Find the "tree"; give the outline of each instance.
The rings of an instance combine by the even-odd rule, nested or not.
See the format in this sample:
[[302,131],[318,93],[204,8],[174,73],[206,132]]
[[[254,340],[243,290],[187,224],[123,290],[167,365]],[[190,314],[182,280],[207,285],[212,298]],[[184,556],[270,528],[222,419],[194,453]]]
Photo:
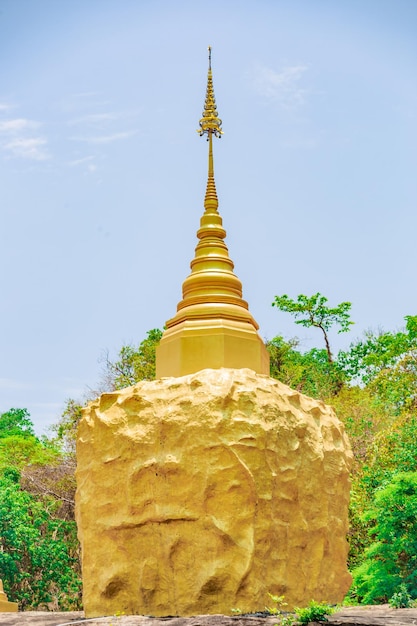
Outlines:
[[[58,437],[54,440],[45,438],[39,439],[33,435],[33,426],[27,409],[13,409],[5,414],[8,418],[6,423],[21,424],[24,428],[17,426],[10,428],[11,435],[4,434],[0,439],[0,473],[11,468],[19,473],[21,487],[31,494],[44,504],[48,511],[58,519],[74,519],[75,469],[75,455],[63,449],[62,442]],[[18,418],[9,420],[10,415]]]
[[343,302],[333,309],[326,306],[327,298],[318,293],[314,295],[309,297],[302,294],[298,295],[297,300],[293,300],[286,295],[276,296],[272,305],[276,307],[283,312],[287,312],[293,315],[296,319],[295,323],[308,328],[313,327],[319,328],[323,334],[329,363],[333,363],[333,358],[329,342],[328,331],[335,325],[340,326],[338,333],[347,332],[353,323],[350,319],[349,313],[351,306],[351,302]]
[[393,415],[398,415],[403,411],[417,408],[417,316],[406,316],[406,331],[392,332],[378,332],[366,331],[364,339],[353,343],[347,352],[339,352],[337,360],[340,366],[350,379],[366,386],[380,405],[389,408]]
[[75,498],[76,484],[75,477],[76,461],[75,456],[65,454],[52,464],[39,466],[40,465],[29,465],[22,470],[21,481],[21,487],[31,494],[46,507],[53,518],[59,520],[75,520]]
[[359,601],[366,603],[387,602],[403,583],[406,587],[408,592],[412,597],[417,598],[417,472],[402,472],[393,476],[392,481],[376,492],[373,503],[364,515],[365,521],[371,521],[373,525],[370,530],[373,540],[364,553],[364,561],[353,572],[353,593]]
[[338,393],[345,380],[345,375],[337,363],[329,362],[326,350],[313,349],[304,353],[297,350],[298,340],[294,338],[288,341],[278,336],[265,344],[270,355],[270,375],[300,392],[318,399],[326,400]]
[[350,441],[355,461],[353,469],[354,478],[365,464],[369,462],[374,456],[373,447],[374,443],[379,434],[392,424],[392,413],[384,406],[377,403],[371,391],[366,387],[354,385],[345,385],[337,394],[328,399],[339,419],[343,422]]
[[3,438],[17,435],[23,437],[35,437],[32,420],[31,422],[27,409],[21,409],[11,408],[10,410],[0,415],[0,438]]
[[75,522],[66,522],[52,517],[51,511],[46,505],[21,488],[19,482],[19,471],[15,468],[6,468],[0,476],[0,569],[6,593],[14,601],[18,601],[22,609],[36,608],[40,605],[47,605],[55,609],[79,609],[81,601],[81,587],[78,548]]
[[[362,422],[357,420],[347,428],[348,434],[353,427],[356,436],[351,439],[356,460],[352,480],[350,515],[350,535],[349,539],[350,549],[349,559],[351,567],[356,567],[361,564],[368,548],[372,542],[372,520],[368,513],[373,504],[377,493],[393,480],[398,472],[417,473],[417,452],[416,448],[417,434],[417,414],[405,412],[393,421],[392,415],[386,408],[372,401],[372,397],[367,388],[362,389],[357,388],[363,394],[369,395],[371,402],[365,414],[369,421]],[[346,413],[356,413],[358,406],[352,397],[351,407],[346,406]],[[357,448],[362,440],[364,453],[364,457],[357,456]],[[359,433],[364,429],[364,437]],[[337,399],[344,395],[344,391]],[[375,416],[372,421],[371,414]]]
[[40,440],[35,436],[33,425],[29,413],[26,409],[11,409],[0,416],[0,472],[6,468],[11,467],[19,471],[24,470],[28,470],[35,467],[40,468],[44,466],[55,465],[61,459],[61,451],[50,440],[44,439]]
[[0,438],[0,470],[6,467],[13,466],[20,470],[28,466],[38,466],[50,464],[54,464],[60,455],[58,449],[51,445],[45,444],[33,436],[10,435],[12,436]]
[[404,413],[388,426],[380,431],[373,441],[367,461],[363,466],[357,488],[363,490],[364,494],[365,506],[370,500],[375,492],[385,484],[391,481],[393,476],[398,472],[417,472],[417,450],[416,446],[417,436],[417,413]]
[[107,356],[105,363],[105,372],[104,376],[107,388],[115,390],[121,389],[134,384],[142,380],[153,380],[155,377],[156,355],[156,349],[162,337],[163,331],[159,329],[153,329],[147,332],[147,337],[141,342],[137,348],[131,345],[123,345],[119,353],[119,358],[114,362],[110,361]]
[[406,331],[392,332],[375,332],[370,330],[364,333],[364,339],[352,343],[348,352],[341,351],[338,356],[338,361],[351,379],[367,384],[372,380],[382,371],[393,367],[407,356],[416,357],[417,345],[417,316],[406,316]]
[[76,442],[78,425],[82,416],[82,404],[71,398],[66,401],[65,408],[58,422],[52,426],[52,431],[56,433],[56,441],[68,455],[75,457]]

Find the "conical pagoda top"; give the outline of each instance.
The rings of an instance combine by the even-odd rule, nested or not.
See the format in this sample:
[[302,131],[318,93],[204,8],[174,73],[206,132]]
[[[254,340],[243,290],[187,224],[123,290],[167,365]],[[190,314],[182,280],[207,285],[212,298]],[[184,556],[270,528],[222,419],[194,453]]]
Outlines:
[[208,176],[204,205],[204,213],[200,220],[200,228],[197,233],[199,241],[195,250],[195,256],[190,265],[191,273],[185,280],[182,287],[183,298],[177,306],[177,314],[166,322],[166,328],[157,351],[156,376],[180,376],[207,368],[231,367],[236,368],[248,367],[260,373],[269,374],[269,356],[261,339],[257,333],[258,325],[248,310],[248,304],[242,297],[242,284],[233,271],[234,267],[224,240],[226,236],[218,210],[218,201],[214,177],[213,150],[213,136],[222,137],[222,120],[218,117],[214,93],[211,63],[211,48],[209,47],[209,61],[206,96],[199,132],[201,136],[206,134],[209,143]]

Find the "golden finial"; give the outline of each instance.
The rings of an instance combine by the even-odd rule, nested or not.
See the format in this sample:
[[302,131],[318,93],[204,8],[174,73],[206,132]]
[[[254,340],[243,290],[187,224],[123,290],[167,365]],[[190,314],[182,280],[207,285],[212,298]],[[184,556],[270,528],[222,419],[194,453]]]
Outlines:
[[207,88],[204,109],[202,115],[204,116],[199,120],[200,129],[197,130],[202,137],[206,132],[209,140],[210,134],[220,138],[223,133],[221,129],[222,121],[218,116],[217,111],[214,93],[211,66],[211,45],[208,48],[208,56],[209,62],[208,73]]

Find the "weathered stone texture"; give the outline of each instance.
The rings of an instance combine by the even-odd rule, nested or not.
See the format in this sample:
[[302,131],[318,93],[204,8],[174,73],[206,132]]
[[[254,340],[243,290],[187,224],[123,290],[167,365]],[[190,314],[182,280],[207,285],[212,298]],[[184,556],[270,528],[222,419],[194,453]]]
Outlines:
[[229,613],[233,607],[247,613],[271,603],[267,593],[284,594],[289,606],[302,605],[313,599],[334,602],[341,601],[351,582],[346,566],[347,546],[346,539],[351,453],[344,429],[329,406],[302,395],[275,380],[246,369],[204,370],[187,376],[142,383],[119,392],[105,394],[86,409],[80,425],[77,452],[77,520],[83,552],[84,605],[87,616],[107,615],[119,611],[127,614],[182,615]]

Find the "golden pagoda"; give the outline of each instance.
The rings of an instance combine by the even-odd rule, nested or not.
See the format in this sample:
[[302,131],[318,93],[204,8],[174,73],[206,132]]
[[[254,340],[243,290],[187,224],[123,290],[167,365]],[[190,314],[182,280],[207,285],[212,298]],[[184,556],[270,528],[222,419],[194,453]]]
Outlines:
[[156,377],[178,377],[208,368],[249,368],[260,374],[269,374],[269,356],[264,344],[257,331],[259,327],[249,311],[247,302],[242,299],[242,284],[233,271],[234,267],[224,240],[226,235],[218,209],[218,201],[214,177],[213,152],[213,136],[220,138],[222,122],[218,116],[214,93],[211,64],[211,48],[209,47],[209,61],[207,87],[203,116],[200,121],[199,135],[206,135],[209,146],[208,165],[208,178],[204,204],[204,211],[197,234],[199,241],[195,250],[195,256],[190,265],[191,273],[185,280],[182,287],[183,299],[178,303],[176,315],[168,321],[156,354]]

